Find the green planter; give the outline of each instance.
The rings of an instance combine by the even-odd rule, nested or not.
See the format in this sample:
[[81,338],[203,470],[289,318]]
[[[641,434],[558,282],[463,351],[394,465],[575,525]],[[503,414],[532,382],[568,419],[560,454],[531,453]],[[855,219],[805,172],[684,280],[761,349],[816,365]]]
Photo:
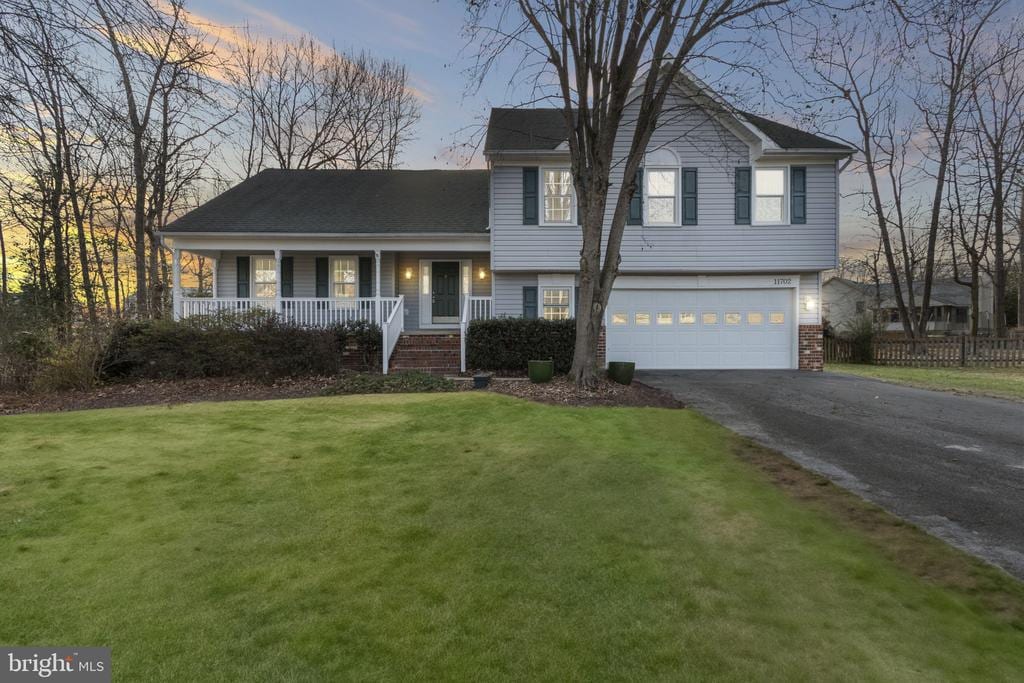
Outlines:
[[530,360],[528,363],[528,375],[531,382],[536,383],[544,383],[548,382],[552,379],[554,372],[554,364],[553,360]]
[[620,384],[627,385],[631,384],[634,376],[635,366],[635,362],[627,362],[613,361],[608,363],[607,375],[609,379]]

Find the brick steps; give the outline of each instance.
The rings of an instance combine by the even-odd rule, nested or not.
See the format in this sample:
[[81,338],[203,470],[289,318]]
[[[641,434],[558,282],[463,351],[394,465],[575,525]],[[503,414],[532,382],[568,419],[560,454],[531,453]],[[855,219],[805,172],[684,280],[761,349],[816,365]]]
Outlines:
[[434,334],[404,334],[400,336],[389,363],[389,368],[396,371],[407,370],[416,370],[438,374],[457,373],[460,369],[460,338],[458,333],[446,333]]

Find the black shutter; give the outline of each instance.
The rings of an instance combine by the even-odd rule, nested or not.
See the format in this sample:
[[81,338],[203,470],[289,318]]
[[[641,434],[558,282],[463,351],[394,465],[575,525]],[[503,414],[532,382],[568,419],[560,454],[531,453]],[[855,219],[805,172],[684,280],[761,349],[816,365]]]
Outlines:
[[627,225],[642,225],[643,221],[643,169],[641,168],[636,171],[636,188],[632,197],[629,203],[629,210],[627,220]]
[[682,225],[696,225],[698,222],[698,170],[695,168],[682,168]]
[[290,256],[286,256],[281,258],[281,276],[282,280],[281,287],[282,297],[289,298],[294,297],[294,258]]
[[315,271],[316,271],[315,278],[316,297],[321,298],[326,298],[330,296],[329,273],[329,257],[317,257]]
[[539,172],[537,167],[524,167],[522,170],[523,184],[523,225],[538,225],[538,220]]
[[796,224],[806,224],[806,167],[791,167],[791,223]]
[[374,297],[373,290],[372,259],[368,257],[359,257],[358,267],[359,297]]
[[538,318],[538,286],[528,286],[522,288],[523,294],[523,317],[527,319],[534,319]]
[[735,224],[751,224],[751,171],[750,167],[739,167],[735,169]]
[[236,261],[237,274],[236,281],[236,296],[239,298],[250,298],[250,256],[237,256]]

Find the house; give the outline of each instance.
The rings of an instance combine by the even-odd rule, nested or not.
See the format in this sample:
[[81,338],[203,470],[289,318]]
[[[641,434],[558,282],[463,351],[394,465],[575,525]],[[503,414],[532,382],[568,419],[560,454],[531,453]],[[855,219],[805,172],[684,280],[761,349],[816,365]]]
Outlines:
[[[168,225],[162,236],[174,254],[176,316],[266,307],[300,324],[317,325],[358,318],[380,323],[384,340],[384,371],[443,345],[435,334],[459,343],[470,320],[498,316],[573,318],[580,242],[563,115],[556,109],[493,109],[484,146],[487,170],[265,170]],[[838,174],[852,150],[843,145],[730,107],[698,80],[682,73],[664,109],[641,169],[641,192],[633,200],[623,241],[620,271],[607,312],[604,342],[607,360],[633,360],[639,368],[821,368],[820,274],[837,265]],[[198,252],[216,261],[213,297],[183,297],[179,277],[181,251]],[[434,369],[458,369],[449,349]],[[625,154],[628,125],[618,146]],[[613,193],[622,178],[612,170]]]
[[[870,284],[832,276],[822,285],[822,316],[838,333],[848,329],[864,316],[878,323],[883,332],[902,333],[903,327],[891,283]],[[932,285],[929,305],[930,313],[927,329],[929,333],[939,335],[969,334],[971,330],[971,288],[950,279],[934,279]],[[979,332],[988,332],[992,329],[993,292],[990,280],[984,279],[979,289]],[[923,291],[923,283],[914,284],[915,299],[919,301]]]

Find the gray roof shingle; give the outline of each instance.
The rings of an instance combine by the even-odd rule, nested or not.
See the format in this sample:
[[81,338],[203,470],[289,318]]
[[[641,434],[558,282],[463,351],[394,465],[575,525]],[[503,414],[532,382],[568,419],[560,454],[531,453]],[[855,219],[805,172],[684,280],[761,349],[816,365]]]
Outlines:
[[245,233],[486,233],[489,225],[489,172],[484,170],[294,170],[271,169],[260,172],[169,224],[164,233],[210,232]]
[[[484,148],[484,153],[532,150],[551,151],[568,139],[562,110],[555,108],[523,108],[519,109],[493,108],[491,112]],[[853,151],[847,145],[748,113],[738,112],[782,149],[815,149],[845,151]]]

